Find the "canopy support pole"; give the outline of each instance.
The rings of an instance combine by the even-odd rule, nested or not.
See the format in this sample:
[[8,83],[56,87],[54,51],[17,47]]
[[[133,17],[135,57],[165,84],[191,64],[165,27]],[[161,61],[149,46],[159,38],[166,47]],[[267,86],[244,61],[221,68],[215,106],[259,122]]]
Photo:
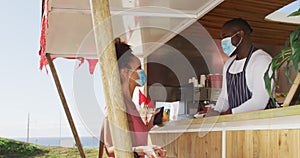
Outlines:
[[114,148],[114,153],[116,158],[131,158],[133,157],[131,137],[128,124],[128,120],[122,92],[119,71],[116,56],[116,52],[114,44],[111,18],[109,4],[109,0],[90,0],[90,4],[92,12],[92,17],[95,39],[98,57],[101,70],[101,74],[106,103],[111,134],[113,144]]
[[286,107],[290,105],[293,98],[299,86],[300,82],[300,72],[298,72],[293,84],[292,85],[285,100],[284,99],[283,107]]
[[52,73],[53,78],[55,82],[57,89],[58,92],[64,109],[66,115],[70,126],[76,143],[76,145],[79,151],[81,158],[86,158],[81,142],[79,138],[79,136],[76,129],[73,119],[66,100],[65,97],[61,84],[59,80],[58,75],[56,71],[55,67],[51,58],[50,54],[47,53],[46,56],[48,62]]

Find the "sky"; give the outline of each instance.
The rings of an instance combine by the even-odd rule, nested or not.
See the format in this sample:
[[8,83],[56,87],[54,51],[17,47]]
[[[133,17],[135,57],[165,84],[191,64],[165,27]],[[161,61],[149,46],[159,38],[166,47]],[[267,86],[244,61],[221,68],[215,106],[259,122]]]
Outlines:
[[295,11],[299,9],[300,5],[300,0],[297,0],[288,5],[279,9],[278,11],[290,14]]
[[[1,44],[0,51],[0,75],[0,137],[14,138],[21,137],[26,137],[27,123],[28,113],[30,113],[30,137],[49,137],[72,136],[71,132],[62,107],[51,73],[48,74],[44,71],[39,70],[39,54],[38,56],[41,21],[41,1],[35,0],[24,1],[20,0],[10,0],[8,1],[0,1],[1,12],[0,17],[1,21],[0,28],[0,40]],[[68,100],[70,104],[71,111],[78,129],[80,136],[89,136],[90,132],[83,124],[73,103],[72,80],[74,76],[74,68],[75,62],[62,59],[57,59],[55,62],[60,78]],[[86,73],[88,71],[85,64],[81,69],[86,69]]]

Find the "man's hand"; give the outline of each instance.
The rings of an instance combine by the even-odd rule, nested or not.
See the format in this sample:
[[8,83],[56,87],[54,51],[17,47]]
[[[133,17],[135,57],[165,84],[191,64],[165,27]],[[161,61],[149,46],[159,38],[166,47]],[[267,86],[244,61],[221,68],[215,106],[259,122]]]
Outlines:
[[220,115],[220,112],[213,109],[209,110],[208,110],[205,116],[206,117],[216,116]]
[[222,113],[221,114],[221,115],[232,114],[232,109],[230,107],[228,110]]

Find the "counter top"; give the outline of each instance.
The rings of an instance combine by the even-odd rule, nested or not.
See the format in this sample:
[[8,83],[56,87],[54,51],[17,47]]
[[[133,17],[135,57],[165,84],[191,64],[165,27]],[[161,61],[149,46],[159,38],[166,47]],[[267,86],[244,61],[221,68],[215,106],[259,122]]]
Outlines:
[[226,115],[211,117],[195,119],[190,119],[175,121],[165,122],[162,127],[154,127],[149,133],[171,133],[194,132],[222,131],[235,130],[253,130],[276,129],[300,129],[300,106],[291,106],[289,107],[279,108],[266,110],[256,111],[238,114]]

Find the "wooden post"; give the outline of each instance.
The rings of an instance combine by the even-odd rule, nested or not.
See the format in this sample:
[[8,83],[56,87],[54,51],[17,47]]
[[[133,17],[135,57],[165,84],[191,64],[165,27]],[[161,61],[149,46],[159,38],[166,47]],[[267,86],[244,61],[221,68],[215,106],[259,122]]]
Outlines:
[[132,145],[130,133],[128,125],[126,109],[123,98],[121,86],[120,81],[119,71],[116,58],[116,52],[113,39],[113,34],[111,18],[109,6],[109,0],[90,0],[92,15],[93,25],[95,37],[96,45],[99,58],[99,62],[102,74],[102,78],[104,91],[106,102],[108,117],[110,123],[110,127],[115,156],[118,158],[133,158]]
[[25,142],[29,143],[29,135],[30,121],[30,113],[28,113],[27,126],[27,141]]
[[293,84],[290,89],[288,94],[285,100],[284,99],[283,107],[285,107],[289,106],[296,92],[298,87],[299,87],[300,79],[300,74],[299,71],[295,79]]
[[85,154],[81,143],[73,120],[66,100],[65,97],[63,90],[58,77],[55,67],[51,58],[50,54],[47,53],[46,56],[48,62],[56,85],[61,101],[66,115],[70,126],[76,143],[76,145],[79,151],[81,158],[85,158]]
[[[149,57],[144,57],[143,60],[144,70],[148,76],[148,70],[147,61],[148,61],[147,58]],[[146,82],[144,86],[144,94],[147,98],[148,96],[148,83]]]

